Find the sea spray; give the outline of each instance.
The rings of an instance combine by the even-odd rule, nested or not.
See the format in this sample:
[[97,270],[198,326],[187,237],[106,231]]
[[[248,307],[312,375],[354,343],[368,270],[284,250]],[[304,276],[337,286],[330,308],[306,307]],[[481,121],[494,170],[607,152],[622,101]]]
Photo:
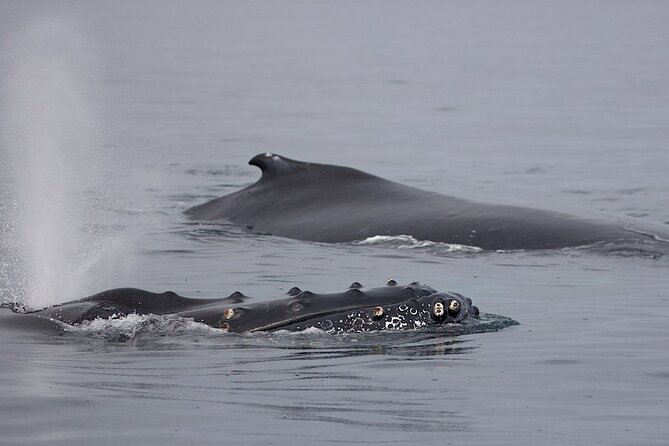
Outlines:
[[100,135],[95,115],[92,83],[96,62],[87,46],[87,36],[70,20],[49,18],[35,20],[3,44],[4,61],[2,115],[2,204],[2,260],[0,264],[0,290],[3,300],[20,301],[29,307],[41,307],[77,297],[96,287],[91,282],[100,280],[90,275],[90,270],[104,258],[105,249],[111,244],[105,230],[113,224],[108,204],[100,204],[111,197],[102,167],[108,165],[102,152]]

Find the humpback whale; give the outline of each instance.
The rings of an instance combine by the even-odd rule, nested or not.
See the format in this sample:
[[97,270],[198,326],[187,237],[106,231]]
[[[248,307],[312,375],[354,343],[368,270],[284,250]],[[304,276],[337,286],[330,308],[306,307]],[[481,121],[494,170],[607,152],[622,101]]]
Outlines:
[[352,168],[298,161],[270,153],[254,156],[248,163],[261,168],[261,178],[255,183],[241,190],[196,206],[184,211],[190,218],[198,220],[226,220],[246,227],[254,232],[317,242],[350,242],[380,235],[409,235],[421,240],[473,246],[487,250],[551,249],[589,245],[599,242],[630,242],[635,243],[653,240],[651,236],[612,224],[553,211],[506,205],[481,203],[422,190],[397,183]]
[[76,325],[99,318],[114,318],[134,314],[173,315],[191,319],[233,333],[286,330],[299,331],[314,328],[330,333],[364,332],[382,330],[416,329],[429,326],[459,323],[469,318],[478,318],[479,311],[469,298],[453,292],[439,292],[429,286],[415,282],[403,286],[390,279],[385,287],[367,288],[355,281],[345,292],[320,294],[293,287],[283,297],[262,302],[248,303],[249,298],[238,291],[221,299],[201,299],[183,297],[173,292],[156,293],[134,288],[120,288],[108,290],[85,298],[27,313],[40,319],[55,320],[72,325]]

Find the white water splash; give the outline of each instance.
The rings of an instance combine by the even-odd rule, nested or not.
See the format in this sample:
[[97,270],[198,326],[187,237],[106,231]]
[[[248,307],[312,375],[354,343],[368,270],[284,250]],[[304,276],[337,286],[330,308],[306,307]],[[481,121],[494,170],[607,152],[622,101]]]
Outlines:
[[10,41],[3,42],[2,62],[6,73],[3,80],[1,160],[3,167],[2,185],[4,209],[1,223],[3,236],[0,287],[4,300],[20,301],[31,307],[42,307],[80,296],[92,280],[89,271],[100,259],[106,247],[100,236],[103,227],[113,223],[113,218],[105,214],[107,190],[102,169],[105,165],[95,113],[90,104],[94,102],[92,84],[95,62],[86,44],[89,40],[72,21],[49,18],[35,20],[21,32],[14,33]]
[[112,317],[104,319],[97,318],[75,326],[68,326],[69,331],[92,334],[109,340],[126,340],[135,338],[139,335],[145,333],[157,336],[173,336],[186,335],[219,336],[228,334],[221,330],[202,323],[196,322],[192,319],[175,316],[163,316],[150,314],[146,315],[130,314],[120,317]]
[[391,247],[399,249],[410,249],[433,248],[437,248],[441,251],[446,252],[482,252],[481,248],[474,246],[436,242],[424,240],[419,240],[410,235],[395,235],[391,236],[385,235],[377,235],[353,243],[360,245],[371,245]]

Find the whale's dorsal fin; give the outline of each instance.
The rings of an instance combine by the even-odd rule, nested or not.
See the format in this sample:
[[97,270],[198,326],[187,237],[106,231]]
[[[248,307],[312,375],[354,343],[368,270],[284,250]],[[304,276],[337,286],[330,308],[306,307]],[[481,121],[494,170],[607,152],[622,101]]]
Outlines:
[[368,179],[374,179],[378,181],[388,181],[354,168],[334,165],[330,165],[299,161],[281,156],[270,152],[255,155],[248,163],[258,167],[262,170],[262,175],[259,181],[268,180],[275,180],[279,178],[302,174],[309,172],[313,173],[317,176],[316,180],[321,181],[329,180],[339,182],[352,181]]
[[254,156],[249,162],[249,164],[259,167],[262,171],[262,178],[285,174],[295,172],[304,169],[309,163],[302,162],[294,160],[275,154],[268,152]]

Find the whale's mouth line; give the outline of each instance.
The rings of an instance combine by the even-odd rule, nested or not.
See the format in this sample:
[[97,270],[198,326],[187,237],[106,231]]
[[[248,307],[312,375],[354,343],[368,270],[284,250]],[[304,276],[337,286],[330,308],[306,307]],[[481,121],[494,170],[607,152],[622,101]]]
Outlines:
[[288,319],[271,323],[248,330],[248,332],[255,332],[270,331],[298,323],[317,319],[350,311],[359,311],[368,307],[354,307],[348,309],[327,311],[325,312],[295,317]]

